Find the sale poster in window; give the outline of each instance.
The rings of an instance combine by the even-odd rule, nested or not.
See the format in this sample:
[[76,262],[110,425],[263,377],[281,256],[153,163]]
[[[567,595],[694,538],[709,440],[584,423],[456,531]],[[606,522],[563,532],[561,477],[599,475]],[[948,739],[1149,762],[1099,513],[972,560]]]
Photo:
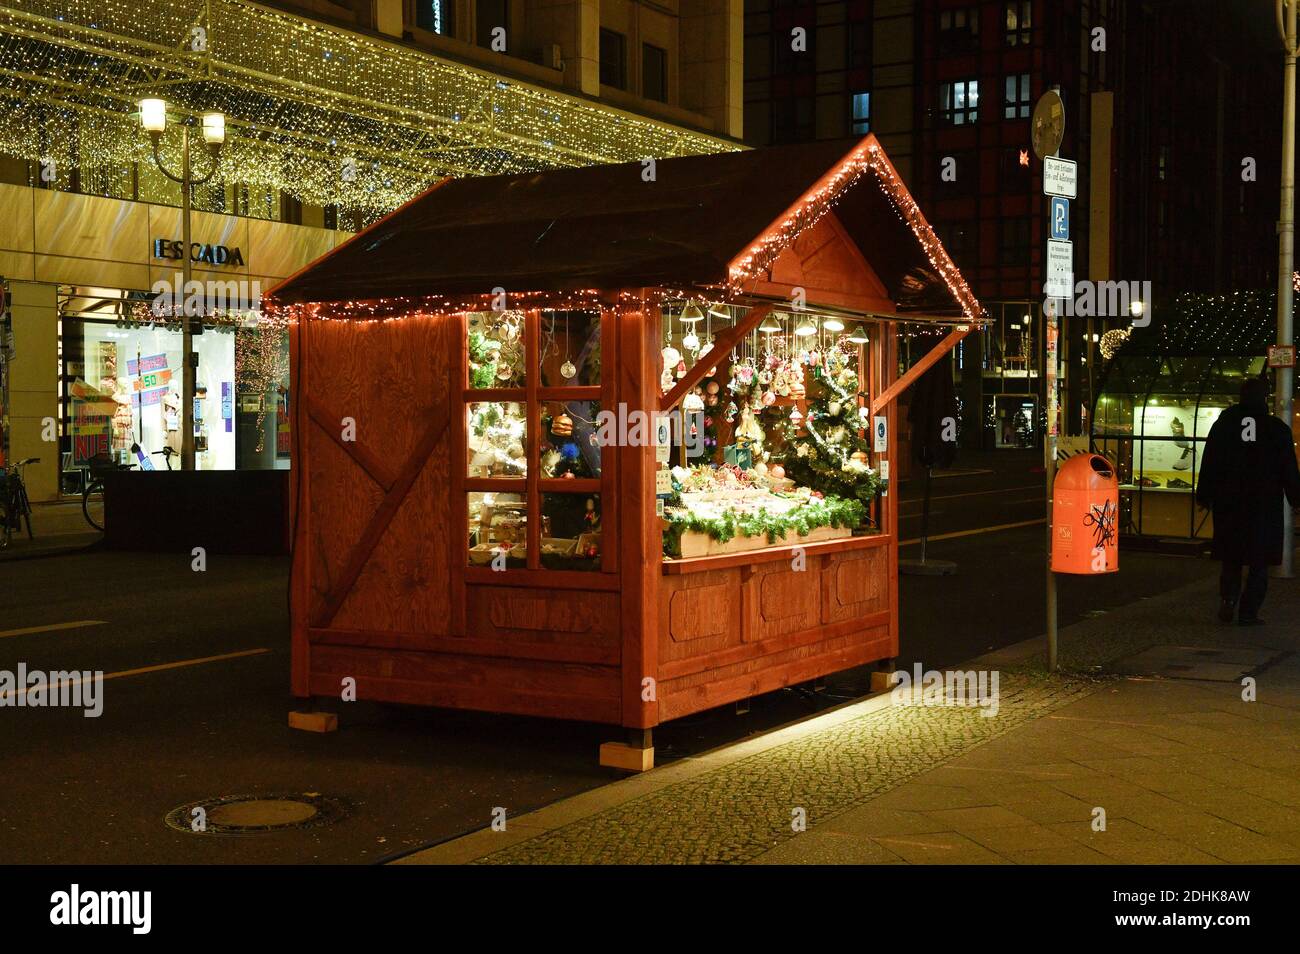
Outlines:
[[1181,404],[1149,404],[1134,409],[1134,432],[1138,437],[1138,480],[1146,487],[1190,492],[1195,486],[1205,438],[1223,408],[1217,407],[1197,407]]

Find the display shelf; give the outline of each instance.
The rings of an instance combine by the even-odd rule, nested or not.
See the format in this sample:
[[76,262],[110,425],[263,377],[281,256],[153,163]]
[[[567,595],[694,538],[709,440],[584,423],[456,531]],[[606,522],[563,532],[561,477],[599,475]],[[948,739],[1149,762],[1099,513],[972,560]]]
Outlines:
[[799,544],[775,545],[759,550],[752,550],[736,553],[686,558],[665,558],[662,569],[663,575],[678,575],[762,563],[793,560],[795,548],[801,546],[806,556],[823,555],[888,545],[895,539],[891,534],[869,534],[824,541]]

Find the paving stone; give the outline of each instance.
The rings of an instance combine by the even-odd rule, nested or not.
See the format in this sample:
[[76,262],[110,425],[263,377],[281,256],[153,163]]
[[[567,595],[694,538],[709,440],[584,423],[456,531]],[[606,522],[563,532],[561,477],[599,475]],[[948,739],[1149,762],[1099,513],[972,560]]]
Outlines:
[[1106,856],[1124,864],[1167,865],[1174,864],[1223,864],[1222,859],[1181,842],[1165,838],[1129,841],[1102,842],[1101,852]]
[[1001,855],[1010,857],[1015,853],[1042,850],[1068,848],[1071,840],[1064,837],[1046,826],[1038,824],[1020,825],[967,829],[961,832],[973,841]]
[[1008,853],[1004,856],[1011,862],[1021,865],[1046,865],[1109,864],[1114,863],[1112,859],[1085,846],[1076,842],[1069,842],[1046,848]]
[[943,833],[894,836],[878,839],[881,845],[910,864],[1005,864],[1009,861],[956,831]]
[[1001,806],[984,806],[979,807],[939,810],[927,812],[928,817],[952,830],[967,834],[973,831],[990,828],[1007,827],[1026,827],[1027,820],[1022,816]]
[[[979,799],[964,788],[930,784],[899,786],[954,758],[1076,700],[1104,684],[1094,679],[1009,673],[1002,678],[999,715],[988,719],[976,709],[957,707],[893,707],[872,712],[738,760],[479,858],[477,863],[686,863],[754,860],[797,835],[791,830],[792,809],[803,808],[812,827],[875,799],[876,807],[903,811],[924,808],[947,810],[975,807]],[[953,834],[949,864],[999,859],[985,848]],[[886,848],[908,861],[908,855],[881,841]],[[910,837],[934,839],[940,835],[918,834]],[[928,858],[940,849],[930,846]]]
[[813,829],[786,840],[771,850],[751,860],[755,864],[848,864],[853,865],[899,863],[904,860],[873,839],[822,829]]

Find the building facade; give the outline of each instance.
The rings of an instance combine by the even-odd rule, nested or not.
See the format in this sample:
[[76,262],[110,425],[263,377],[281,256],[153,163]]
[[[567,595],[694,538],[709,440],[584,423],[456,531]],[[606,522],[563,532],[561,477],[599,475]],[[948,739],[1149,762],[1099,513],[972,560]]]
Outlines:
[[[256,308],[260,294],[445,175],[464,176],[738,149],[740,5],[723,3],[488,3],[363,0],[254,4],[238,0],[149,0],[105,7],[90,0],[0,0],[0,51],[8,66],[0,86],[0,275],[7,291],[5,328],[0,334],[0,452],[5,462],[39,458],[25,473],[31,499],[41,501],[81,492],[93,466],[111,463],[163,466],[162,448],[179,450],[181,341],[180,321],[154,309],[160,294],[179,291],[183,254],[203,288],[204,332],[194,336],[196,466],[202,469],[289,467],[287,345],[268,339]],[[179,170],[181,125],[193,131],[195,176],[212,178],[193,189],[192,246],[183,249],[179,188],[163,170]],[[137,101],[151,94],[167,98],[170,124],[154,148],[140,126]],[[225,114],[226,140],[215,154],[199,144],[200,117],[211,109]]]
[[[1152,320],[1179,294],[1271,285],[1277,240],[1269,223],[1276,218],[1281,78],[1270,10],[1253,11],[1224,0],[840,0],[750,0],[746,5],[746,138],[753,144],[876,133],[990,315],[986,330],[965,340],[954,355],[963,406],[963,443],[975,447],[1033,446],[1041,439],[1044,261],[1049,222],[1040,161],[1033,155],[1029,119],[1042,93],[1056,87],[1065,103],[1066,125],[1060,155],[1079,162],[1079,194],[1069,205],[1076,280],[1123,285],[1097,287],[1144,297],[1143,316]],[[1128,309],[1098,308],[1095,298],[1063,320],[1063,423],[1067,433],[1086,434],[1101,358],[1097,346],[1104,331],[1129,323]],[[912,351],[924,355],[929,343],[921,338]]]

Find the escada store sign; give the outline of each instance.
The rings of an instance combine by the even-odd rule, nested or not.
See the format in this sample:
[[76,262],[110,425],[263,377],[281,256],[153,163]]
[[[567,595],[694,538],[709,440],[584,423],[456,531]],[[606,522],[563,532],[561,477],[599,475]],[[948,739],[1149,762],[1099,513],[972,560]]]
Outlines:
[[[190,261],[215,265],[244,266],[245,262],[240,248],[209,244],[190,243]],[[181,260],[183,244],[180,240],[169,240],[158,238],[153,242],[153,254],[156,259]]]

